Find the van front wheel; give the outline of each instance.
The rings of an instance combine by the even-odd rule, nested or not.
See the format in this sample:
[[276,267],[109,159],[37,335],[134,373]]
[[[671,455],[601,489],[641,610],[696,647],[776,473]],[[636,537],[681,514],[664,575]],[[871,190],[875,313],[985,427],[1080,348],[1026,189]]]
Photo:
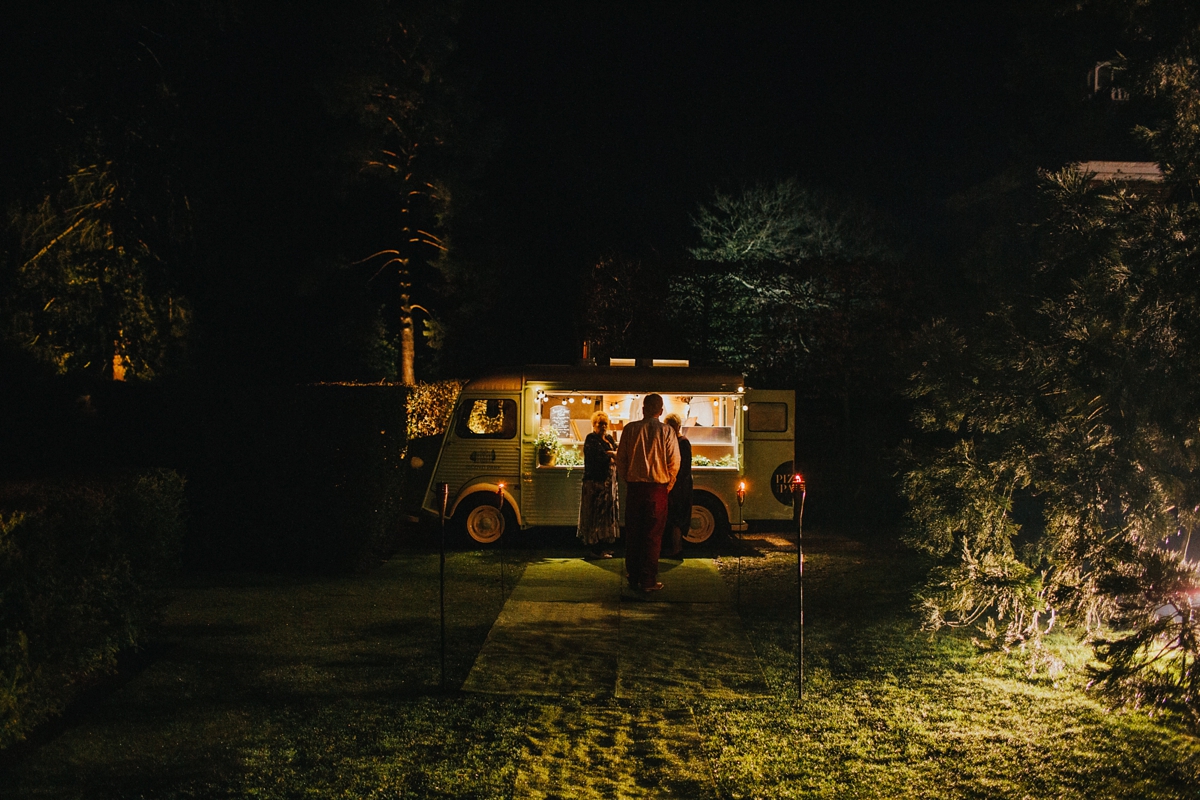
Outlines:
[[455,522],[474,542],[485,545],[494,544],[508,530],[515,527],[515,519],[505,503],[498,507],[496,496],[490,492],[481,492],[463,501],[455,515]]
[[708,541],[714,536],[723,537],[728,535],[730,528],[727,514],[722,504],[714,498],[708,495],[697,493],[694,500],[689,528],[684,535],[684,540],[691,544],[700,544]]

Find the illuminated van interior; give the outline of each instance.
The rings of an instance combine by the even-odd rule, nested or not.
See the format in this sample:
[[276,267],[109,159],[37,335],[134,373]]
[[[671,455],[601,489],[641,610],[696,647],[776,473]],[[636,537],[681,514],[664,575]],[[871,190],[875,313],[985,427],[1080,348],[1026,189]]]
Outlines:
[[[538,413],[540,431],[552,430],[557,436],[562,449],[557,464],[552,469],[583,465],[581,445],[592,429],[591,416],[600,409],[607,413],[610,421],[609,430],[619,439],[625,425],[641,418],[643,394],[583,394],[578,392],[566,394],[548,393],[539,404]],[[673,412],[682,420],[682,433],[692,443],[693,467],[699,469],[735,469],[737,465],[737,420],[743,398],[736,395],[704,395],[684,396],[663,394],[664,410],[661,420]]]

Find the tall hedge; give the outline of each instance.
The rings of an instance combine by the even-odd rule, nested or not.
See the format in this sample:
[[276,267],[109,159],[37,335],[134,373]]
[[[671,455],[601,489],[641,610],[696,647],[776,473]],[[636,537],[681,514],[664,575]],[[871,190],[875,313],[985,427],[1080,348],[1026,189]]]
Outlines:
[[22,740],[35,725],[62,711],[79,691],[115,669],[119,652],[144,643],[163,607],[167,582],[177,567],[183,532],[183,480],[173,471],[159,470],[117,480],[53,485],[42,484],[6,485],[0,492],[0,631],[0,749]]

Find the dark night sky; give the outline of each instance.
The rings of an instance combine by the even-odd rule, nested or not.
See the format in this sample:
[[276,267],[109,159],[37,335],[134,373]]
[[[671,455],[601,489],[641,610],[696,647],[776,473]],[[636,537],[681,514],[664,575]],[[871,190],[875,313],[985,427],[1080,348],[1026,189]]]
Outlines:
[[[943,0],[659,3],[502,3],[462,0],[447,79],[475,110],[458,130],[473,163],[487,149],[457,200],[452,242],[468,262],[495,268],[507,277],[499,313],[499,338],[515,360],[568,361],[576,359],[580,333],[568,330],[581,304],[581,277],[604,255],[623,255],[668,268],[695,242],[688,216],[717,189],[729,191],[790,176],[831,193],[866,202],[892,216],[913,253],[947,271],[948,199],[1013,166],[1057,166],[1065,155],[1090,158],[1064,135],[1089,57],[1075,42],[1059,48],[1044,2]],[[358,220],[351,205],[337,211],[343,132],[320,109],[321,46],[335,71],[354,61],[353,15],[321,0],[290,7],[234,3],[243,15],[227,25],[214,6],[58,3],[26,6],[4,37],[1,107],[17,110],[0,123],[0,192],[6,199],[34,197],[68,154],[54,143],[76,139],[73,102],[86,111],[104,143],[125,143],[151,172],[158,154],[192,182],[180,184],[209,203],[198,206],[205,239],[186,293],[249,326],[244,337],[222,319],[209,324],[210,334],[250,341],[253,326],[291,338],[294,327],[317,329],[283,291],[298,264],[314,273],[384,247],[393,231]],[[513,311],[528,303],[554,310],[553,336],[539,315]],[[171,86],[162,98],[155,87],[160,68]],[[328,305],[321,290],[309,289],[310,306]],[[220,309],[245,296],[247,309]],[[1110,55],[1112,46],[1096,41],[1096,54]]]
[[[611,252],[673,256],[692,242],[688,214],[716,188],[730,190],[759,181],[792,176],[834,192],[860,198],[888,212],[916,237],[935,238],[946,197],[986,177],[1005,157],[1000,88],[1014,43],[1009,25],[990,4],[956,2],[659,4],[651,8],[605,4],[548,4],[514,10],[503,4],[468,4],[458,36],[464,58],[479,75],[478,95],[487,116],[501,121],[502,145],[492,160],[485,185],[495,232],[494,257],[514,271],[529,271],[537,280],[537,295],[577,299],[577,275],[599,255]],[[570,353],[546,352],[545,357],[572,358]]]

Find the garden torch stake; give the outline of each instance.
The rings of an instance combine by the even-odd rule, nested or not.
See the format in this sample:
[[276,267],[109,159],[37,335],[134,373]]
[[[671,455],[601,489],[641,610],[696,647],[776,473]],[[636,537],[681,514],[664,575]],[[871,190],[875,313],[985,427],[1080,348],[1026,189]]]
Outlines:
[[737,534],[738,546],[737,592],[736,607],[740,613],[743,544],[741,533],[741,527],[744,523],[743,508],[745,500],[746,490],[746,484],[744,480],[739,482],[736,494],[739,510],[739,529]]
[[[500,561],[500,606],[502,610],[505,602],[505,573],[504,542],[503,531],[501,531],[499,547]],[[501,520],[503,520],[503,511],[504,503],[503,494],[505,483],[499,483],[496,493],[497,499],[497,507],[501,513]]]
[[806,493],[806,488],[803,476],[797,473],[793,479],[793,493],[799,495],[797,541],[798,565],[798,620],[799,624],[798,645],[798,700],[802,700],[803,696],[804,670],[804,603],[803,594],[804,556],[802,542],[803,516]]
[[448,493],[449,487],[446,482],[439,484],[441,535],[439,569],[439,605],[440,627],[440,688],[444,692],[446,684],[446,661],[445,657],[446,645],[445,612],[445,544],[446,513],[448,502]]

